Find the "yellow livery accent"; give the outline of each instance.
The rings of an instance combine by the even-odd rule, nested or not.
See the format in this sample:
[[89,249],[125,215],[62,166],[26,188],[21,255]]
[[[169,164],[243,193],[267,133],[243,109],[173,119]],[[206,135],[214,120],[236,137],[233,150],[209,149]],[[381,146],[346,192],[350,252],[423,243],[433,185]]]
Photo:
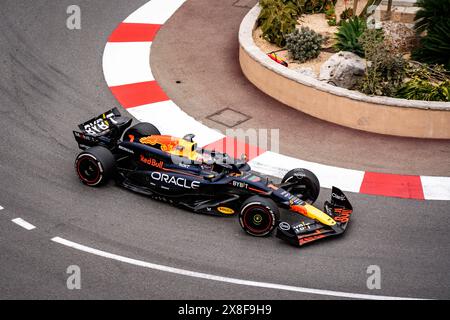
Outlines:
[[306,214],[307,217],[318,221],[328,226],[332,226],[336,225],[336,223],[332,218],[322,211],[309,204],[305,204]]
[[218,207],[217,210],[222,213],[225,214],[230,215],[235,213],[236,212],[232,209],[227,207]]

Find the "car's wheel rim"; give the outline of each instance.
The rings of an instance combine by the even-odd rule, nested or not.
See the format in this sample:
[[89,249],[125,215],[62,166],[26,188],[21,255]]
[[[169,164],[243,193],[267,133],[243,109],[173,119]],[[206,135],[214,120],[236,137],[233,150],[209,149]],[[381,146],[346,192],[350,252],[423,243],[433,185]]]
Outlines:
[[254,205],[249,207],[245,209],[242,220],[245,228],[251,233],[257,235],[263,235],[269,233],[273,225],[273,217],[269,210],[266,208],[258,205]]
[[77,162],[77,169],[79,177],[85,182],[89,184],[93,184],[97,183],[100,179],[101,177],[101,173],[100,169],[96,160],[90,157],[86,156],[79,158]]

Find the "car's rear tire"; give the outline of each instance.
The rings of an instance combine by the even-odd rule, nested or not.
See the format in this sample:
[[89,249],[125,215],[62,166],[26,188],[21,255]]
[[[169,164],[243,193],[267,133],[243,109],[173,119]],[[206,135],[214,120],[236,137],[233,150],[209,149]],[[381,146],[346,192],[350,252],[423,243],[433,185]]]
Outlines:
[[78,176],[82,182],[86,185],[94,187],[95,186],[99,186],[107,182],[109,178],[113,175],[115,167],[115,159],[111,151],[104,147],[100,146],[95,146],[80,153],[77,157],[75,163],[75,168]]
[[141,122],[128,129],[125,133],[122,140],[127,141],[137,142],[143,137],[145,137],[153,135],[161,135],[160,131],[153,125],[149,123],[145,122]]
[[239,212],[239,221],[242,228],[245,232],[253,236],[262,237],[270,235],[277,225],[280,219],[280,214],[278,206],[276,205],[274,201],[268,198],[264,198],[259,196],[253,196],[245,200]]
[[290,182],[294,182],[296,183],[292,186],[284,188],[285,190],[298,197],[309,204],[313,204],[317,199],[319,195],[320,191],[320,183],[316,175],[310,171],[306,169],[301,168],[297,168],[290,171],[286,174],[282,180],[282,183]]

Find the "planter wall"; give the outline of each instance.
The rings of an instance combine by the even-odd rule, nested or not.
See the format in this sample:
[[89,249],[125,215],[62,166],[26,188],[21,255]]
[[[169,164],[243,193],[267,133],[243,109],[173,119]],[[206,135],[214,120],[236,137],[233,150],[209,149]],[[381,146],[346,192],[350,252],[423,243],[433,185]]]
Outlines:
[[274,62],[254,44],[252,35],[256,25],[256,20],[261,9],[257,4],[246,16],[242,22],[239,33],[240,50],[239,54],[241,67],[248,80],[265,93],[279,101],[300,111],[321,119],[341,125],[370,132],[397,136],[440,139],[450,139],[450,103],[438,102],[413,101],[401,99],[367,96],[358,92],[337,87],[298,73]]

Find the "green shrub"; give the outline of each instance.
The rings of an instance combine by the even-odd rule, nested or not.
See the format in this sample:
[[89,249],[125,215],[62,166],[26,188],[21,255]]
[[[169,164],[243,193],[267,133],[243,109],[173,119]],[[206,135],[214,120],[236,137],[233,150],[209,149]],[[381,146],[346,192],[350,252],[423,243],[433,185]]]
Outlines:
[[336,18],[335,9],[334,5],[328,5],[326,9],[324,13],[325,13],[326,20],[327,19],[331,19]]
[[301,30],[297,29],[286,37],[286,46],[289,52],[295,60],[297,60],[302,63],[308,60],[313,59],[319,56],[320,52],[321,46],[324,40],[322,36],[314,31],[306,27],[301,27]]
[[397,90],[401,87],[406,76],[406,68],[407,64],[401,53],[396,51],[391,42],[384,40],[383,31],[374,29],[367,29],[359,39],[359,41],[363,49],[366,60],[368,61],[365,75],[358,86],[358,90],[366,94],[375,95],[394,96]]
[[324,10],[325,16],[325,17],[329,26],[334,26],[337,24],[336,19],[335,7],[333,3],[332,3],[325,5],[325,12]]
[[438,83],[434,83],[418,78],[414,78],[403,85],[397,92],[396,96],[399,98],[414,100],[439,101],[450,102],[450,80],[444,81]]
[[396,97],[407,99],[433,101],[450,101],[450,76],[442,65],[435,65],[429,66],[413,61],[411,61],[407,71],[409,80],[397,91]]
[[332,19],[328,19],[327,22],[329,26],[336,26],[337,24],[336,18],[330,18]]
[[325,13],[325,12],[332,4],[333,8],[335,4],[336,4],[337,0],[296,0],[299,5],[301,9],[301,13],[309,14],[316,13]]
[[264,39],[281,47],[285,46],[285,36],[294,31],[296,25],[296,21],[299,15],[299,8],[297,4],[289,0],[260,0],[260,4],[262,9],[258,18],[258,24],[262,30]]
[[323,12],[331,5],[335,4],[337,0],[260,0],[259,2],[262,9],[258,18],[258,26],[261,26],[264,39],[281,47],[284,47],[286,35],[293,32],[297,23],[297,19],[301,14],[305,13],[309,14]]
[[366,20],[358,17],[352,17],[347,21],[343,21],[336,34],[335,35],[336,43],[334,47],[338,50],[343,51],[349,51],[354,53],[362,57],[364,56],[364,51],[358,39],[364,32],[367,28],[366,24]]

